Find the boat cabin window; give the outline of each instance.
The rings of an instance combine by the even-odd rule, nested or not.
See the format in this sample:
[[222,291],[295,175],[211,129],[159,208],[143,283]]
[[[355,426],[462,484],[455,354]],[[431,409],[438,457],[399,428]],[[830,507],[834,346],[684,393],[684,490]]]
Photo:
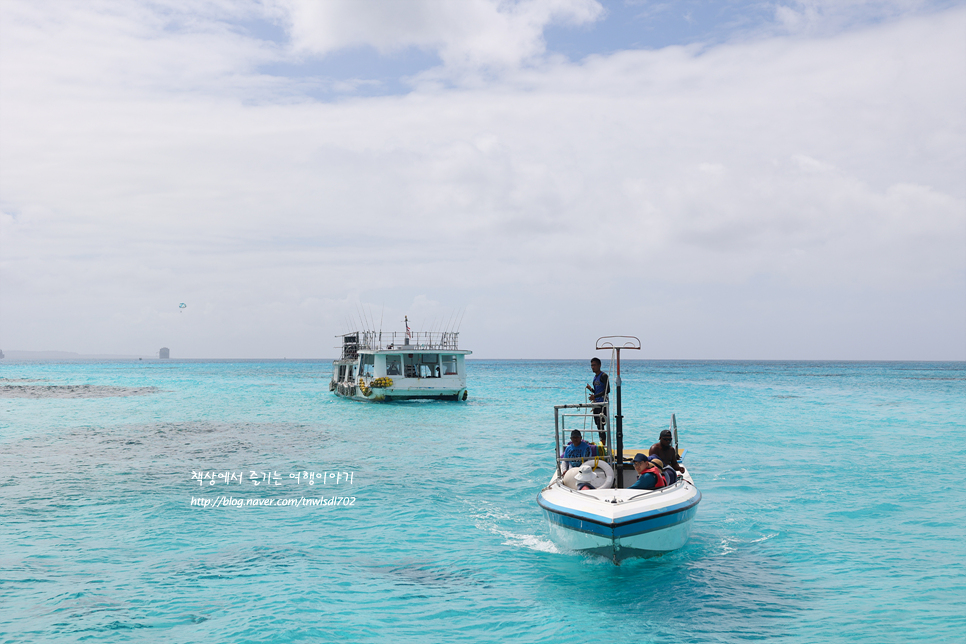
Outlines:
[[418,377],[423,378],[435,378],[440,376],[439,358],[438,354],[419,354],[418,359]]
[[361,377],[372,377],[374,374],[374,355],[370,354],[365,354],[361,356],[359,373]]
[[341,381],[345,380],[347,367],[345,366],[347,365],[340,365],[338,369],[338,380]]
[[401,375],[402,371],[402,356],[398,355],[386,355],[386,376]]
[[415,354],[405,354],[404,359],[404,377],[409,378],[413,378],[417,377],[417,369],[414,362]]
[[444,375],[457,375],[457,359],[455,355],[441,355],[442,373]]

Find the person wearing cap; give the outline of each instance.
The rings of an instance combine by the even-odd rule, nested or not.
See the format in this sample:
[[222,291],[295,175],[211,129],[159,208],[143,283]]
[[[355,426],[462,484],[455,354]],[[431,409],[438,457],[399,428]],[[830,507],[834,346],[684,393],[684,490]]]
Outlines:
[[663,463],[670,466],[677,471],[683,473],[685,470],[678,462],[677,452],[672,445],[672,434],[670,430],[665,429],[660,433],[659,442],[652,445],[649,451],[649,455],[658,457]]
[[628,489],[649,490],[658,489],[666,485],[662,472],[664,465],[659,459],[655,457],[649,458],[643,454],[639,453],[633,458],[633,466],[639,477],[637,481]]
[[564,453],[564,458],[569,460],[567,462],[569,466],[579,465],[582,460],[592,457],[593,453],[591,445],[582,439],[582,433],[578,430],[571,431],[571,440],[566,447]]
[[[589,397],[591,402],[601,403],[605,401],[606,397],[610,390],[607,374],[601,371],[601,360],[594,356],[591,360],[591,368],[594,374],[593,386],[589,384],[585,387],[590,391]],[[601,443],[606,443],[606,433],[604,430],[604,420],[601,416],[603,412],[603,406],[593,408],[594,419],[599,433]]]

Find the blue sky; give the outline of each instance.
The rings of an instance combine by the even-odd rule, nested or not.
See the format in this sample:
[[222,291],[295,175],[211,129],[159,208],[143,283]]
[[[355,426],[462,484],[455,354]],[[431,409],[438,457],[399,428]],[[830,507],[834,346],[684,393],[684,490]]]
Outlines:
[[[541,30],[547,56],[563,56],[575,64],[592,55],[607,55],[626,50],[657,49],[673,46],[711,47],[723,43],[788,35],[827,36],[849,30],[866,28],[900,18],[910,13],[927,14],[947,10],[961,4],[953,1],[924,2],[769,2],[684,0],[680,1],[611,0],[598,2],[601,11],[594,19],[578,24],[557,21],[549,23]],[[259,67],[259,71],[273,75],[334,81],[368,81],[363,84],[335,91],[314,93],[318,99],[335,98],[341,95],[378,95],[406,93],[412,89],[408,79],[442,63],[436,51],[429,46],[411,46],[380,53],[373,45],[357,45],[319,55],[303,55]],[[235,28],[284,48],[290,43],[284,20],[267,16],[237,23]]]
[[584,356],[598,335],[631,334],[646,340],[642,357],[748,359],[966,359],[966,4],[959,2],[598,2],[587,0],[354,2],[157,0],[143,3],[6,3],[0,22],[0,349],[150,355],[166,345],[179,357],[329,357],[337,335],[358,324],[363,310],[395,329],[407,314],[416,327],[437,327],[463,309],[462,341],[481,358],[564,358]]

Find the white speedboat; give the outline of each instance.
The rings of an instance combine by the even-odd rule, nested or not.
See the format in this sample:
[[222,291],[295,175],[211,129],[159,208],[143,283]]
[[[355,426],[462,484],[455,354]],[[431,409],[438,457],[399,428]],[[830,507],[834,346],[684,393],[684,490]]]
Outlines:
[[334,361],[329,389],[337,395],[358,400],[383,401],[422,399],[433,399],[467,401],[465,356],[470,355],[471,351],[458,349],[458,332],[411,332],[406,319],[407,332],[358,331],[342,335],[341,358]]
[[[680,548],[687,542],[701,496],[689,472],[677,473],[675,482],[653,490],[628,489],[638,478],[630,462],[637,453],[647,454],[647,449],[624,450],[620,398],[620,349],[639,348],[639,340],[621,337],[624,346],[614,346],[614,338],[602,338],[596,347],[617,349],[616,390],[616,430],[612,435],[610,421],[610,403],[587,403],[555,406],[555,450],[557,466],[549,484],[538,494],[537,501],[549,520],[551,539],[564,549],[595,554],[619,562],[628,558],[653,556]],[[598,455],[572,465],[563,456],[563,448],[572,429],[581,429],[595,413],[601,418],[607,445],[615,445],[617,449],[607,449],[602,443],[593,447]],[[677,450],[676,420],[672,414],[671,426]],[[597,427],[591,421],[589,434],[597,434]],[[591,489],[579,489],[587,483]]]

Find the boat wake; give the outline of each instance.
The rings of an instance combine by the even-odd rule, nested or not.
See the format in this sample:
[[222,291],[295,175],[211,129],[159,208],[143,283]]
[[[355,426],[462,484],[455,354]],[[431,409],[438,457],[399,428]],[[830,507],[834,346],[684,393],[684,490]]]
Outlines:
[[757,539],[752,540],[751,543],[760,543],[779,535],[779,533],[769,533]]
[[493,530],[494,533],[500,535],[505,539],[503,545],[524,549],[555,554],[559,554],[564,552],[548,539],[528,534],[516,534],[511,532],[498,530]]
[[476,528],[504,538],[502,544],[510,547],[557,554],[567,551],[558,548],[550,539],[531,534],[520,534],[501,528],[499,524],[508,521],[514,521],[515,518],[502,509],[495,507],[484,508],[477,507],[474,516]]

